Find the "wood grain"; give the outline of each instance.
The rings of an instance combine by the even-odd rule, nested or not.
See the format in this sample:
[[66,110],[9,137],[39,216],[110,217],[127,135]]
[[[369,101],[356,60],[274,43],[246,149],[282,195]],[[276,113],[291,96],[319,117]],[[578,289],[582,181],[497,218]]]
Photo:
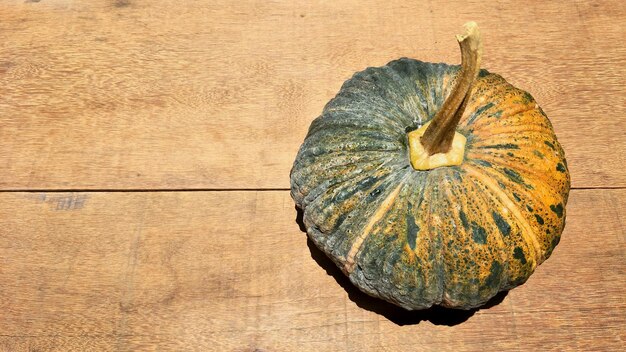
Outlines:
[[112,1],[19,0],[0,3],[0,190],[59,189],[288,188],[290,166],[312,120],[352,73],[405,56],[430,61],[459,62],[454,35],[467,19],[479,21],[485,44],[484,67],[505,76],[514,84],[532,93],[551,119],[568,157],[574,187],[626,187],[626,139],[622,138],[626,125],[626,48],[622,43],[626,35],[626,9],[621,1],[482,1],[424,2],[356,0],[336,2],[284,1]]
[[0,193],[0,351],[143,351],[154,350],[243,351],[416,351],[534,351],[624,350],[626,338],[626,276],[625,227],[626,190],[575,190],[571,194],[566,231],[553,256],[522,286],[493,302],[490,308],[468,313],[439,310],[410,313],[366,296],[357,291],[323,255],[308,244],[296,221],[296,212],[287,191],[235,192],[190,192]]
[[[14,0],[0,3],[0,351],[150,351],[154,350],[209,351],[533,351],[618,351],[626,348],[626,189],[605,189],[626,187],[626,45],[626,7],[618,0],[570,1],[339,1],[276,1]],[[479,311],[459,312],[439,309],[410,313],[362,294],[300,232],[293,203],[286,191],[226,191],[230,189],[287,188],[292,161],[310,123],[354,72],[404,56],[428,61],[459,62],[458,49],[453,37],[467,19],[479,22],[486,47],[482,66],[531,92],[551,119],[568,158],[574,188],[606,188],[571,191],[568,221],[560,246],[527,282]],[[222,189],[210,192],[14,192],[18,190],[62,190],[121,190]]]

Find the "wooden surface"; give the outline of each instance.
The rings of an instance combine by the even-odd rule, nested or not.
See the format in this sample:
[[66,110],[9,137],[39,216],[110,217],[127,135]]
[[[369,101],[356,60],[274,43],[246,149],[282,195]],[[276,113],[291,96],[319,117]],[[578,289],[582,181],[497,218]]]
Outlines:
[[7,351],[30,348],[34,350],[62,350],[87,347],[121,351],[174,349],[178,350],[255,351],[334,351],[387,350],[391,351],[440,350],[564,350],[619,349],[626,339],[626,295],[624,250],[626,223],[617,209],[626,208],[626,190],[574,190],[568,208],[568,227],[553,257],[540,267],[526,284],[510,292],[500,304],[475,312],[454,314],[444,310],[427,313],[409,313],[369,298],[350,285],[337,268],[318,251],[311,249],[296,223],[294,207],[287,191],[228,192],[36,193],[4,193],[0,195],[0,216],[4,220],[0,248],[2,255],[0,278],[2,305],[0,347]]
[[[148,351],[152,350],[209,351],[486,351],[491,350],[616,351],[626,349],[626,49],[626,6],[620,1],[423,1],[103,1],[0,1],[0,351]],[[560,245],[526,284],[496,298],[487,308],[462,313],[440,309],[410,313],[360,294],[308,240],[295,221],[297,214],[288,191],[290,165],[312,119],[353,72],[404,56],[430,61],[459,62],[453,35],[469,19],[480,23],[485,47],[483,66],[532,93],[551,119],[568,158],[573,187],[568,208],[568,222]]]
[[403,56],[429,61],[460,62],[455,36],[468,18],[479,22],[484,38],[483,66],[533,94],[552,121],[569,160],[573,187],[600,187],[608,185],[626,187],[626,171],[614,164],[626,165],[626,97],[625,7],[622,1],[534,1],[529,4],[475,1],[442,2],[370,1],[324,1],[316,5],[309,1],[56,1],[20,2],[0,4],[0,76],[2,129],[0,133],[3,176],[0,185],[4,189],[283,188],[289,187],[287,173],[310,122],[349,76],[368,66],[379,66]]

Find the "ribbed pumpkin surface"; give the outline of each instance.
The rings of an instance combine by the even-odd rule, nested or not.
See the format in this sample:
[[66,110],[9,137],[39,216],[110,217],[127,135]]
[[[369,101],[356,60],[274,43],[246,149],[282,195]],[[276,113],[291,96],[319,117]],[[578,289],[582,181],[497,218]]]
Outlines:
[[292,196],[304,213],[304,221],[309,236],[350,278],[353,283],[365,292],[409,309],[422,309],[435,304],[466,309],[483,304],[497,293],[525,282],[537,265],[549,257],[558,242],[565,223],[565,211],[570,181],[564,155],[549,121],[531,95],[508,84],[502,77],[482,70],[472,89],[472,94],[457,130],[468,139],[462,165],[417,171],[412,168],[408,158],[407,132],[420,127],[434,117],[453,87],[460,66],[427,63],[409,59],[400,59],[378,68],[368,68],[346,81],[337,96],[326,105],[322,115],[313,122],[296,158],[291,175]]

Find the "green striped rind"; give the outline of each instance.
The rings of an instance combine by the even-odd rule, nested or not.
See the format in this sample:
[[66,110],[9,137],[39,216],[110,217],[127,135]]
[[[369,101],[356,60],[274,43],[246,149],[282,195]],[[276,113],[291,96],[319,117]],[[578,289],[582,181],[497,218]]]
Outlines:
[[313,122],[295,161],[291,174],[292,196],[304,213],[304,220],[309,236],[350,278],[353,283],[365,292],[408,309],[421,309],[436,304],[465,309],[481,305],[497,293],[525,282],[536,266],[548,257],[559,240],[564,224],[569,182],[569,175],[563,152],[553,133],[551,124],[529,94],[510,85],[499,76],[482,70],[458,129],[468,140],[463,165],[424,171],[412,170],[408,157],[406,133],[421,126],[433,118],[452,88],[459,67],[400,58],[381,68],[368,68],[345,82],[337,96],[326,105],[322,115]]

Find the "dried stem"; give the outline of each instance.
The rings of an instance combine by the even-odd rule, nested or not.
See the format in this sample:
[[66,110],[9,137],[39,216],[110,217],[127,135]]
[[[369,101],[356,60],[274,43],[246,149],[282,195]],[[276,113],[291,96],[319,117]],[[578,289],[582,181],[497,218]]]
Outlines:
[[479,73],[482,53],[482,48],[480,34],[476,22],[469,22],[464,25],[465,30],[465,34],[456,36],[460,46],[462,63],[460,71],[457,78],[456,84],[451,93],[433,119],[421,138],[421,143],[430,155],[449,152],[456,128],[465,109],[466,104],[470,97],[472,85]]

